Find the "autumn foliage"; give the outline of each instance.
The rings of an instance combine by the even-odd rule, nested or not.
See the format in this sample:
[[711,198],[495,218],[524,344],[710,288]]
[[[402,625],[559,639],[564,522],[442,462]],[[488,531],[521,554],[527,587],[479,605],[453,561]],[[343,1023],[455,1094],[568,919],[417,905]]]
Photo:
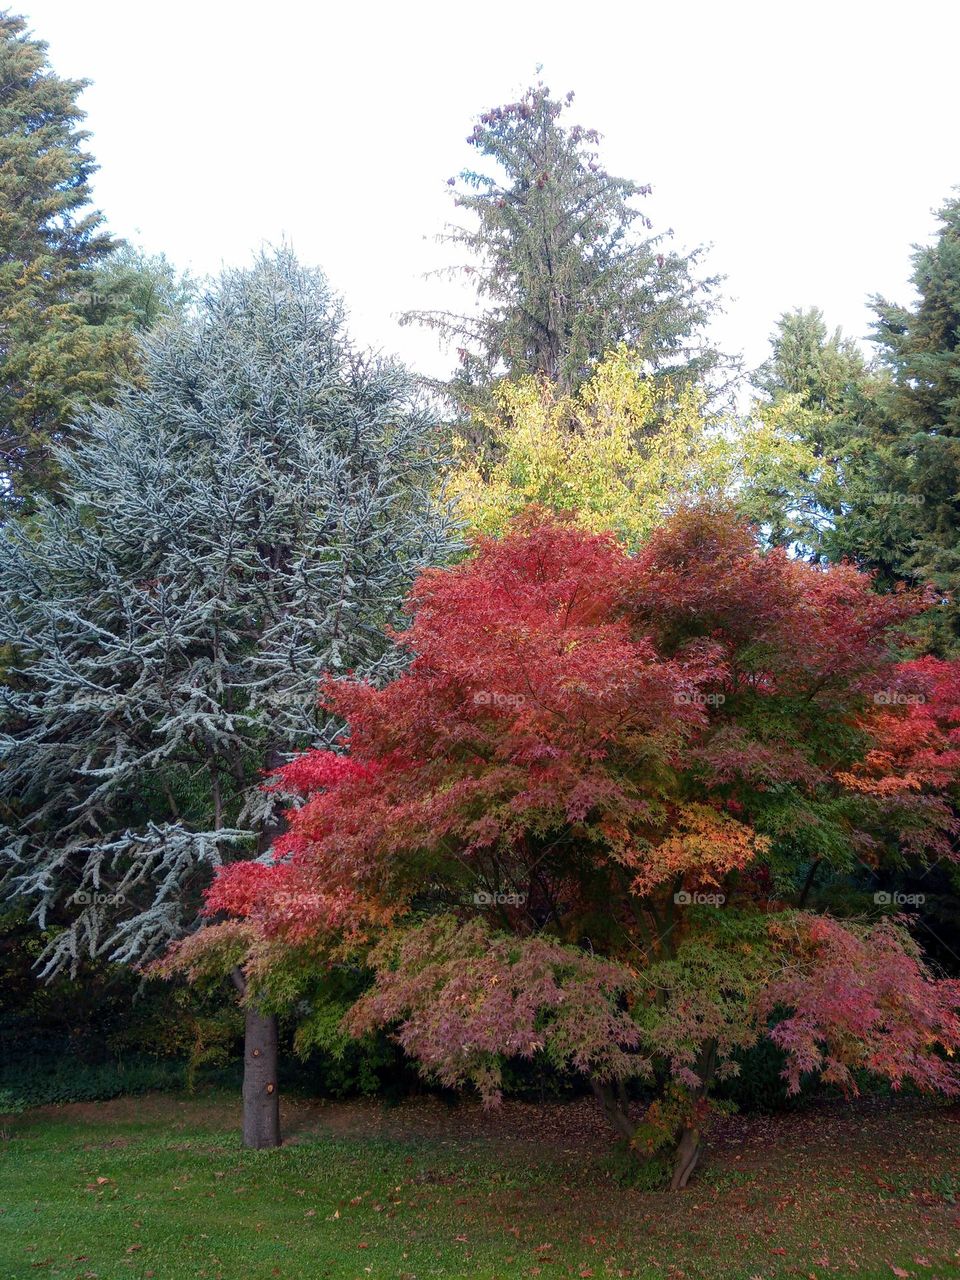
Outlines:
[[[261,949],[312,964],[351,954],[370,968],[373,983],[346,1016],[351,1033],[387,1026],[425,1070],[452,1086],[471,1082],[493,1101],[505,1058],[541,1055],[588,1078],[610,1118],[638,1149],[654,1150],[683,1136],[674,1181],[682,1186],[693,1167],[713,1081],[738,1071],[738,1054],[767,1034],[785,1051],[785,1087],[795,1090],[808,1072],[855,1091],[861,1071],[952,1094],[960,1083],[952,1055],[960,1043],[960,984],[933,976],[899,917],[842,918],[805,909],[803,888],[819,867],[867,873],[906,851],[919,862],[951,855],[960,726],[960,673],[953,663],[898,660],[900,630],[928,603],[919,593],[880,594],[851,566],[823,570],[759,547],[752,532],[721,511],[681,509],[632,557],[615,539],[536,512],[523,516],[500,541],[482,540],[466,563],[421,574],[409,602],[410,627],[395,638],[412,658],[404,674],[382,689],[351,681],[328,681],[322,700],[345,724],[344,753],[314,752],[280,769],[269,783],[295,797],[272,862],[226,866],[209,892],[208,912],[244,922]],[[646,1111],[631,1110],[622,1083],[645,1081]]]

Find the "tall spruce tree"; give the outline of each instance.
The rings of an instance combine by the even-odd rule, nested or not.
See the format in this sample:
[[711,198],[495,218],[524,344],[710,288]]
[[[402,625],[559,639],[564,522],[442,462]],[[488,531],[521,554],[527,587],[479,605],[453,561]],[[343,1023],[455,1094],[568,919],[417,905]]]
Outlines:
[[718,358],[703,337],[703,327],[715,307],[716,279],[697,276],[702,248],[685,255],[667,249],[664,235],[650,235],[651,223],[637,204],[651,188],[609,174],[599,163],[597,131],[564,124],[561,118],[574,95],[555,101],[544,84],[536,84],[516,102],[483,113],[467,141],[478,154],[481,167],[450,179],[455,207],[468,216],[465,225],[453,225],[439,238],[465,251],[469,261],[454,270],[476,290],[477,313],[411,312],[403,320],[429,325],[458,348],[461,368],[451,390],[469,406],[499,376],[540,375],[558,383],[561,394],[576,390],[606,352],[625,342],[652,369],[688,378],[714,368]]
[[874,302],[877,319],[874,331],[883,358],[892,375],[892,386],[883,404],[886,434],[895,439],[893,479],[905,519],[899,567],[904,576],[930,580],[954,600],[942,613],[935,644],[952,652],[960,645],[960,497],[960,193],[939,210],[939,232],[934,243],[914,250],[912,282],[918,298],[912,307],[893,304],[879,297]]
[[[316,706],[321,675],[355,670],[379,681],[395,661],[384,637],[416,572],[447,555],[454,537],[451,518],[435,499],[440,463],[431,422],[402,367],[357,353],[347,337],[342,306],[323,280],[283,251],[223,277],[192,315],[157,329],[144,344],[145,383],[85,417],[81,442],[58,455],[65,479],[63,500],[41,498],[32,520],[11,522],[0,538],[0,641],[13,646],[0,741],[0,850],[10,891],[33,901],[39,925],[53,928],[44,972],[70,966],[81,953],[127,962],[144,961],[197,924],[202,890],[222,862],[262,855],[276,832],[280,800],[262,791],[263,771],[326,737],[330,728]],[[267,1146],[277,1140],[273,1023],[248,1010],[248,1143]]]
[[[181,287],[163,260],[116,252],[121,247],[104,228],[103,214],[91,207],[90,180],[97,167],[85,146],[90,134],[79,126],[85,116],[77,101],[87,82],[60,78],[48,67],[46,44],[29,36],[24,18],[0,11],[0,497],[9,506],[55,486],[52,447],[67,436],[79,410],[109,398],[117,382],[136,373],[137,347],[134,331],[179,304]],[[137,308],[151,279],[157,287],[152,315]]]

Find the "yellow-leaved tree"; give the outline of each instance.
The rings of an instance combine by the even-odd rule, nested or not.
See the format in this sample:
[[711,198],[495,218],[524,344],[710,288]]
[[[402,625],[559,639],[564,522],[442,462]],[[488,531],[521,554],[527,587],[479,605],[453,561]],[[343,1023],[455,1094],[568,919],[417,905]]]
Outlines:
[[492,444],[484,459],[465,448],[452,480],[452,490],[472,531],[498,535],[514,515],[531,503],[576,514],[577,521],[590,530],[611,530],[629,545],[638,545],[661,521],[665,513],[686,500],[731,498],[735,486],[736,450],[728,432],[704,413],[702,394],[692,387],[676,394],[668,381],[645,376],[635,356],[624,345],[608,354],[576,394],[564,395],[549,381],[530,378],[502,382],[496,391],[493,409],[477,424]]

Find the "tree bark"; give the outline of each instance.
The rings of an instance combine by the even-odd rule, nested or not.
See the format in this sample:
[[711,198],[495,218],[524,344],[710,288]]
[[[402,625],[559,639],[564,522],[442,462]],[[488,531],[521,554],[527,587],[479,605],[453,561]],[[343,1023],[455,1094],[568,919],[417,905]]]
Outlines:
[[601,1083],[591,1077],[590,1084],[595,1097],[601,1106],[607,1119],[620,1136],[629,1142],[633,1137],[635,1126],[628,1113],[625,1093],[617,1091],[608,1083]]
[[671,1190],[684,1189],[700,1157],[702,1146],[699,1129],[687,1127],[682,1130],[681,1137],[676,1150],[674,1167],[671,1183]]
[[[685,1188],[700,1158],[703,1147],[700,1129],[688,1124],[682,1129],[675,1153],[674,1166],[671,1182],[671,1191]],[[707,1095],[715,1073],[717,1060],[717,1042],[712,1040],[706,1042],[702,1047],[697,1066],[697,1074],[701,1080],[695,1095],[699,1100]]]
[[[242,1092],[243,1106],[243,1146],[257,1150],[281,1146],[278,1069],[279,1063],[277,1017],[262,1013],[252,1001],[245,1008],[244,1063]],[[259,857],[269,848],[275,837],[283,831],[285,824],[282,819],[261,829],[257,851]],[[282,762],[282,756],[272,745],[265,753],[265,771],[270,772]],[[240,970],[236,969],[231,977],[243,997],[246,991],[246,981]]]
[[246,1009],[243,1088],[243,1143],[245,1147],[259,1149],[279,1146],[281,1142],[277,1073],[278,1063],[277,1017],[262,1013],[254,1007]]
[[802,909],[806,906],[807,899],[813,887],[816,876],[820,863],[820,858],[815,858],[812,862],[802,888],[798,903],[798,907]]
[[[242,1091],[243,1109],[242,1129],[244,1147],[256,1149],[281,1146],[278,1076],[278,1031],[276,1015],[266,1015],[252,1005],[245,1008],[244,1067]],[[230,977],[242,997],[246,991],[246,982],[241,971],[235,968]]]

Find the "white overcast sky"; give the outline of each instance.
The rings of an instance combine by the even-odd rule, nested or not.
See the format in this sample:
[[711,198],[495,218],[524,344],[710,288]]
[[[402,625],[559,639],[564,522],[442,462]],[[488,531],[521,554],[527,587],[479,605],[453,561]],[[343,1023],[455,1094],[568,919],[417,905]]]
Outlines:
[[681,246],[711,242],[710,270],[726,275],[727,313],[717,325],[717,339],[755,365],[766,357],[769,332],[783,309],[815,304],[853,336],[867,335],[870,293],[907,298],[910,245],[931,237],[933,212],[960,181],[960,4],[955,0],[700,3],[693,0],[578,0],[576,4],[493,0],[304,3],[186,0],[9,0],[48,44],[56,72],[94,81],[83,99],[98,163],[94,193],[113,230],[201,274],[248,261],[260,243],[289,240],[303,260],[321,266],[347,299],[358,339],[399,353],[425,372],[441,374],[449,367],[431,335],[397,327],[397,312],[451,298],[420,275],[441,260],[431,239],[449,214],[446,181],[475,155],[464,141],[477,113],[516,97],[540,65],[553,92],[577,91],[572,118],[603,132],[602,154],[609,170],[654,186],[645,208],[658,230],[672,227]]

